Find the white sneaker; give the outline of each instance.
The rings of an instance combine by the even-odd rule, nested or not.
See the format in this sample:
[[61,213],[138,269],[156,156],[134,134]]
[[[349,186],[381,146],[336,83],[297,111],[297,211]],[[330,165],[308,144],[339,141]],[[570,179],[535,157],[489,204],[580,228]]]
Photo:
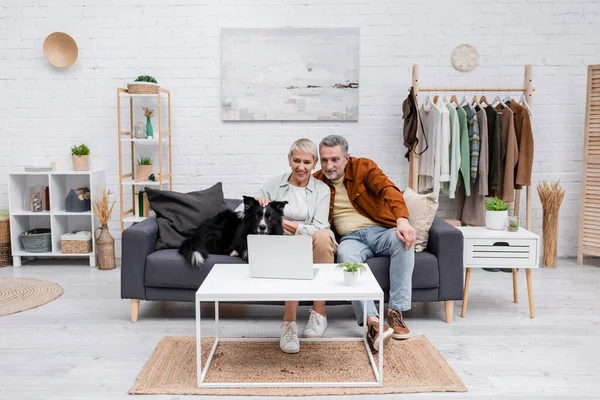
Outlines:
[[280,348],[283,352],[291,354],[298,353],[300,350],[300,343],[298,338],[297,329],[297,325],[295,321],[289,322],[284,322],[281,327]]
[[327,318],[311,309],[310,312],[310,316],[307,324],[303,332],[303,337],[312,338],[323,337],[325,332],[327,328]]

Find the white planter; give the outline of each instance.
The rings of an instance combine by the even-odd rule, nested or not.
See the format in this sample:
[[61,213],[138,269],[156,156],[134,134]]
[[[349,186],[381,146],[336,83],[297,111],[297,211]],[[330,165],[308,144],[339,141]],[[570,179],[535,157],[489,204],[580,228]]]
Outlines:
[[486,210],[486,228],[493,230],[506,230],[508,223],[508,210],[500,211],[492,211]]
[[344,282],[346,286],[353,286],[357,284],[358,280],[359,272],[354,272],[354,273],[346,271],[343,271],[344,277]]

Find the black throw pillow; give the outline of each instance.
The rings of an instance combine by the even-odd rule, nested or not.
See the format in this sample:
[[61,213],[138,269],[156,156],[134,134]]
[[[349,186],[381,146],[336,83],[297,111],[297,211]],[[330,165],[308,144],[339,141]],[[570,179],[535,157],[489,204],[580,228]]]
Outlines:
[[155,212],[159,231],[155,250],[178,248],[185,239],[191,235],[202,221],[218,213],[226,208],[221,181],[206,190],[184,193],[156,189],[149,187],[144,187],[151,207]]

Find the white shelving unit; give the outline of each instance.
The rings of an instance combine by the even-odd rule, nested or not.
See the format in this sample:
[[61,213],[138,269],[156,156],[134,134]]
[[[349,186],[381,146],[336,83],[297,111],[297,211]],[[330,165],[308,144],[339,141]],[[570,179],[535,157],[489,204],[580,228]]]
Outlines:
[[[21,267],[21,257],[88,257],[90,267],[96,267],[95,238],[92,239],[93,247],[91,253],[75,254],[61,254],[61,235],[68,232],[81,230],[94,231],[98,225],[98,221],[92,211],[80,212],[66,212],[65,207],[65,199],[70,189],[86,186],[90,189],[91,203],[95,201],[105,184],[105,173],[101,170],[86,171],[32,172],[14,172],[9,174],[8,188],[11,234],[11,244],[14,267]],[[25,252],[19,236],[22,232],[37,228],[47,228],[51,229],[52,251],[43,253]],[[32,212],[25,206],[29,201],[29,190],[31,186],[49,187],[50,211]]]
[[[169,90],[162,88],[155,94],[130,94],[125,88],[117,88],[119,176],[120,183],[120,224],[122,233],[126,224],[139,223],[147,217],[141,217],[134,214],[136,198],[136,190],[141,190],[145,186],[152,186],[160,189],[167,188],[172,191],[171,124],[171,94]],[[139,139],[134,137],[134,107],[138,112],[144,104],[148,106],[148,102],[154,102],[152,107],[156,106],[156,120],[151,122],[155,128],[155,137],[151,139],[143,138]],[[135,160],[139,152],[146,154],[157,154],[158,163],[153,165],[154,174],[160,177],[155,181],[146,180],[142,181],[135,181]],[[128,128],[123,129],[122,124],[123,105],[128,103],[129,109]],[[131,172],[126,172],[126,164],[123,159],[124,151],[128,146],[130,150],[129,155],[131,159]],[[125,197],[131,195],[131,202],[126,204]],[[164,160],[165,154],[168,160]],[[162,106],[166,106],[164,111]]]

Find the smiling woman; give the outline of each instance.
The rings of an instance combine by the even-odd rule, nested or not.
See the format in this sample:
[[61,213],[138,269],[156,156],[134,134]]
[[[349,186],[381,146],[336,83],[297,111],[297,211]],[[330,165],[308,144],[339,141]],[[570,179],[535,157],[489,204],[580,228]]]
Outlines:
[[[255,196],[258,201],[263,207],[273,201],[287,201],[284,211],[283,227],[286,235],[307,235],[312,237],[313,247],[313,262],[319,264],[332,264],[334,260],[334,255],[336,243],[328,221],[330,201],[330,188],[323,182],[314,178],[312,172],[318,160],[318,151],[315,143],[303,137],[292,144],[288,153],[288,160],[291,171],[274,177],[263,185]],[[286,302],[284,320],[281,331],[280,349],[287,353],[296,353],[300,350],[296,322],[296,314],[299,302]],[[323,335],[327,326],[324,301],[314,301],[308,323],[303,332],[304,337],[318,337]],[[241,214],[244,210],[242,205],[235,211]]]

